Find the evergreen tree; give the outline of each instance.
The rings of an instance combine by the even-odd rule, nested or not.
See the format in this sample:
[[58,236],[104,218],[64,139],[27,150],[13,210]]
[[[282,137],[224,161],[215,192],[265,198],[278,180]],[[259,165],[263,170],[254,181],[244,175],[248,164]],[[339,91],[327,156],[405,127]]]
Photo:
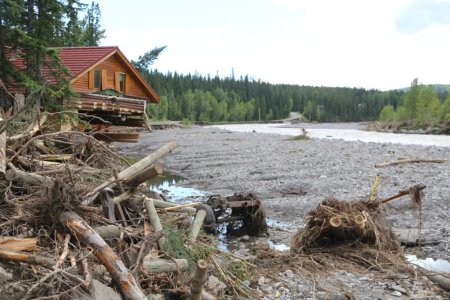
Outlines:
[[105,29],[102,29],[100,24],[101,18],[101,12],[98,3],[92,2],[88,9],[84,18],[81,23],[82,31],[81,40],[81,44],[85,46],[98,46],[101,39],[105,37]]

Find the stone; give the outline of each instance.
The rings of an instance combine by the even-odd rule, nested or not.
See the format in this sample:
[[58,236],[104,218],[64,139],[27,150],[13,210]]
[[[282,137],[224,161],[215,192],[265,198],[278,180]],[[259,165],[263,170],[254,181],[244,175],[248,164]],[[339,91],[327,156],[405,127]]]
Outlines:
[[250,239],[249,235],[245,235],[241,237],[240,240],[243,241],[249,241]]
[[384,299],[383,298],[384,290],[382,289],[373,289],[370,293],[370,298],[380,300]]
[[292,270],[285,270],[287,271],[283,272],[283,274],[286,278],[291,279],[295,276],[295,275]]
[[90,295],[92,299],[93,300],[101,300],[105,299],[114,300],[121,300],[121,296],[113,290],[113,289],[94,279],[91,284],[90,287]]
[[394,291],[390,294],[393,296],[397,297],[401,297],[402,295],[402,293],[398,291]]
[[406,289],[405,289],[402,287],[397,285],[394,285],[389,287],[391,290],[397,291],[403,294],[406,294],[407,293]]
[[210,294],[215,295],[222,295],[224,291],[227,286],[216,277],[212,275],[210,276],[209,276],[207,281],[205,285],[205,288]]
[[266,277],[262,276],[260,277],[259,277],[257,282],[259,286],[260,285],[263,285],[265,282],[265,278]]

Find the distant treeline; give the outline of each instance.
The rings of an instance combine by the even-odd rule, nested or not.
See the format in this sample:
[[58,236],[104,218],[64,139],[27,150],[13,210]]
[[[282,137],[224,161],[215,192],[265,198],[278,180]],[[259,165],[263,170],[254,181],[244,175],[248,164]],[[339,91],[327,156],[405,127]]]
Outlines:
[[343,88],[321,87],[280,84],[272,84],[260,81],[250,80],[248,76],[237,79],[230,77],[223,78],[197,75],[183,75],[175,73],[164,74],[156,70],[149,71],[145,70],[143,74],[146,79],[161,97],[160,104],[149,107],[149,113],[152,118],[157,119],[201,121],[239,121],[274,120],[288,117],[291,111],[302,113],[304,117],[310,120],[324,122],[377,120],[382,108],[387,105],[397,106],[405,92],[400,90],[383,92],[376,90],[368,90],[360,88]]
[[411,129],[422,128],[427,128],[435,126],[445,127],[445,133],[450,133],[450,101],[450,96],[448,92],[448,86],[424,85],[419,83],[418,79],[414,79],[408,91],[407,91],[398,106],[388,105],[383,108],[380,114],[380,121],[387,124],[392,127],[407,128]]

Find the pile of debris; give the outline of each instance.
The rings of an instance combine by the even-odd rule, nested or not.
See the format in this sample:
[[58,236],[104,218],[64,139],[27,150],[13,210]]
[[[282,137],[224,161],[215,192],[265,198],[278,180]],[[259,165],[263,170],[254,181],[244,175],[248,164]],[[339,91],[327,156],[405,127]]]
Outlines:
[[[163,295],[170,298],[212,299],[225,296],[224,286],[220,289],[208,283],[208,292],[203,287],[206,281],[217,275],[226,285],[231,295],[243,295],[252,299],[259,296],[255,290],[242,284],[242,280],[226,266],[239,264],[247,268],[252,267],[246,261],[221,252],[217,249],[215,237],[203,234],[201,229],[208,209],[194,208],[201,203],[179,205],[156,198],[154,193],[150,192],[146,183],[150,179],[163,173],[163,166],[157,161],[177,147],[176,142],[170,142],[132,165],[107,144],[86,133],[76,131],[60,132],[46,126],[47,116],[41,114],[36,122],[20,133],[8,136],[5,129],[12,123],[3,125],[0,137],[0,185],[2,197],[0,201],[0,291],[3,296],[13,299],[83,298],[88,299],[146,299],[151,294],[154,300]],[[246,208],[234,205],[232,209],[243,209],[249,214]],[[249,204],[245,200],[240,206]]]

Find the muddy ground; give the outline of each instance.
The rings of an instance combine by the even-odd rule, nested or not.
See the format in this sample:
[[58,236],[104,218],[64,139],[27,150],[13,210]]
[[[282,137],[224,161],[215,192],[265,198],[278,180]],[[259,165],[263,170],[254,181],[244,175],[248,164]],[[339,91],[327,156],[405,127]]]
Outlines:
[[[273,222],[269,231],[271,241],[280,244],[288,244],[291,237],[304,224],[308,212],[327,197],[349,200],[367,198],[375,177],[378,173],[380,178],[377,196],[382,199],[391,196],[401,190],[420,183],[427,185],[422,211],[422,228],[428,231],[427,235],[440,239],[440,244],[407,249],[407,252],[419,254],[436,259],[450,259],[450,253],[448,248],[449,236],[450,190],[450,148],[355,142],[346,142],[339,140],[290,140],[287,136],[253,133],[236,133],[214,128],[195,127],[163,130],[142,134],[139,144],[129,144],[115,143],[116,147],[126,156],[140,158],[145,156],[170,141],[176,141],[179,147],[161,161],[167,170],[188,179],[182,184],[213,194],[230,195],[234,193],[254,192],[263,200],[268,216]],[[392,281],[372,281],[369,277],[343,272],[336,276],[343,282],[353,282],[348,288],[355,290],[355,295],[362,299],[389,299],[389,297],[410,299],[412,293],[400,293],[392,288],[392,283],[410,290],[404,285],[413,285],[417,290],[417,283]],[[418,212],[413,209],[407,196],[383,206],[387,217],[395,227],[415,227],[419,225]],[[415,157],[431,159],[446,159],[445,163],[406,164],[375,169],[374,164],[405,157]],[[296,294],[291,286],[282,293],[287,299],[310,298],[312,294]],[[302,282],[297,281],[299,290]]]

